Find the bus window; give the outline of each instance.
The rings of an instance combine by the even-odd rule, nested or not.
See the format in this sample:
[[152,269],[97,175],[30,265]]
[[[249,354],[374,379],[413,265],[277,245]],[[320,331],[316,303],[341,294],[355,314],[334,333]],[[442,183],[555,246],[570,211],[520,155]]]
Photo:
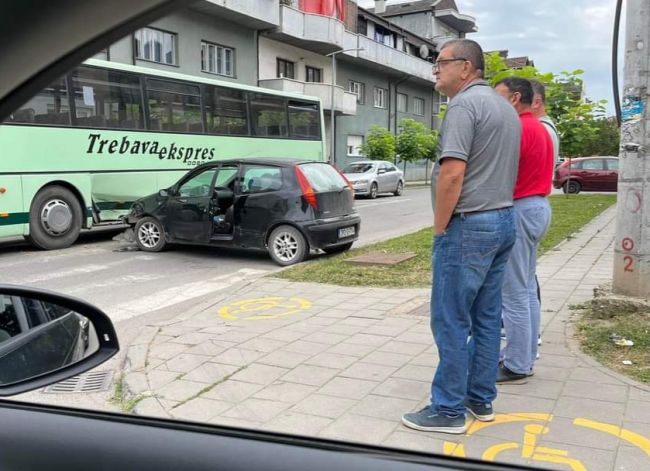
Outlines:
[[198,86],[160,80],[148,79],[147,84],[149,111],[149,129],[156,130],[190,133],[202,133],[203,131],[200,91]]
[[13,113],[5,122],[14,123],[25,123],[68,126],[70,122],[68,95],[65,77],[62,77],[43,90],[27,102],[18,110]]
[[290,100],[288,105],[289,121],[289,134],[291,138],[314,139],[320,139],[321,133],[319,106],[315,103],[303,102]]
[[246,96],[246,92],[234,89],[230,89],[219,87],[206,87],[206,104],[207,132],[211,134],[234,135],[249,135]]
[[74,72],[72,76],[75,103],[76,125],[82,127],[128,129],[143,129],[143,104],[139,78],[134,75],[118,71],[82,67]]
[[257,136],[284,137],[288,137],[288,132],[286,106],[286,101],[282,98],[269,95],[256,94],[251,97],[251,117],[253,134]]

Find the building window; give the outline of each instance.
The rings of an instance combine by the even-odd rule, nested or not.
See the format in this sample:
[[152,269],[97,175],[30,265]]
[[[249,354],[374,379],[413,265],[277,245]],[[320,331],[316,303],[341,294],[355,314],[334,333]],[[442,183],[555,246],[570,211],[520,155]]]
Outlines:
[[397,111],[405,113],[409,110],[407,105],[408,101],[408,97],[406,94],[398,93],[397,94]]
[[295,78],[294,69],[294,62],[293,62],[278,58],[277,61],[277,78],[286,78],[293,79]]
[[356,157],[361,156],[361,147],[363,144],[363,136],[357,135],[347,135],[347,155],[350,157]]
[[318,68],[307,66],[306,67],[306,82],[322,82],[322,70]]
[[389,47],[395,48],[395,37],[391,31],[376,24],[375,26],[374,40],[383,44]]
[[374,90],[374,107],[381,108],[385,108],[387,107],[386,98],[387,94],[387,90],[382,88],[375,87]]
[[349,82],[349,92],[354,93],[357,97],[357,104],[365,104],[365,84],[360,82],[356,82],[351,80]]
[[434,107],[433,114],[435,115],[439,115],[444,109],[448,103],[449,100],[447,96],[439,94],[434,95],[437,96],[437,101],[434,101]]
[[415,97],[414,100],[414,106],[413,113],[416,115],[424,116],[425,100],[421,98]]
[[173,33],[169,33],[151,28],[143,28],[135,32],[134,36],[135,40],[135,58],[150,61],[170,65],[177,65],[177,35]]
[[205,42],[201,42],[201,63],[202,71],[210,73],[232,77],[234,76],[235,49]]

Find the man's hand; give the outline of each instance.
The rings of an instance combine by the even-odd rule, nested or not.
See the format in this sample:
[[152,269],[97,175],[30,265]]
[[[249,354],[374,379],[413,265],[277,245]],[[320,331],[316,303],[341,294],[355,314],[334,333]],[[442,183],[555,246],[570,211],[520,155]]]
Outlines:
[[436,186],[436,203],[434,211],[434,218],[435,234],[439,235],[445,232],[459,199],[463,183],[466,166],[466,162],[459,159],[443,156]]

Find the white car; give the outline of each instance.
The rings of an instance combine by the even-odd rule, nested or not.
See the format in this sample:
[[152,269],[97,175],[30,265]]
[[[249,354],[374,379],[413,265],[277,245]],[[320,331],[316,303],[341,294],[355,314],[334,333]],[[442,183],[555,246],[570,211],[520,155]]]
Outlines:
[[404,184],[404,177],[403,172],[396,167],[393,163],[386,161],[366,160],[354,162],[346,166],[342,172],[351,183],[354,188],[355,195],[367,196],[372,199],[376,198],[379,193],[392,193],[396,196],[402,195]]

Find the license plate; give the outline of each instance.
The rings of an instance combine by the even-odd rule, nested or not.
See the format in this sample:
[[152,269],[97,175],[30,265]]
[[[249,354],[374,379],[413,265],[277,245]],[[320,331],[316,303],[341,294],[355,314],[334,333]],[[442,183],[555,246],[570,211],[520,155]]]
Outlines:
[[342,228],[338,230],[338,237],[340,238],[344,238],[349,237],[355,234],[355,228],[356,227],[352,226],[350,227]]

